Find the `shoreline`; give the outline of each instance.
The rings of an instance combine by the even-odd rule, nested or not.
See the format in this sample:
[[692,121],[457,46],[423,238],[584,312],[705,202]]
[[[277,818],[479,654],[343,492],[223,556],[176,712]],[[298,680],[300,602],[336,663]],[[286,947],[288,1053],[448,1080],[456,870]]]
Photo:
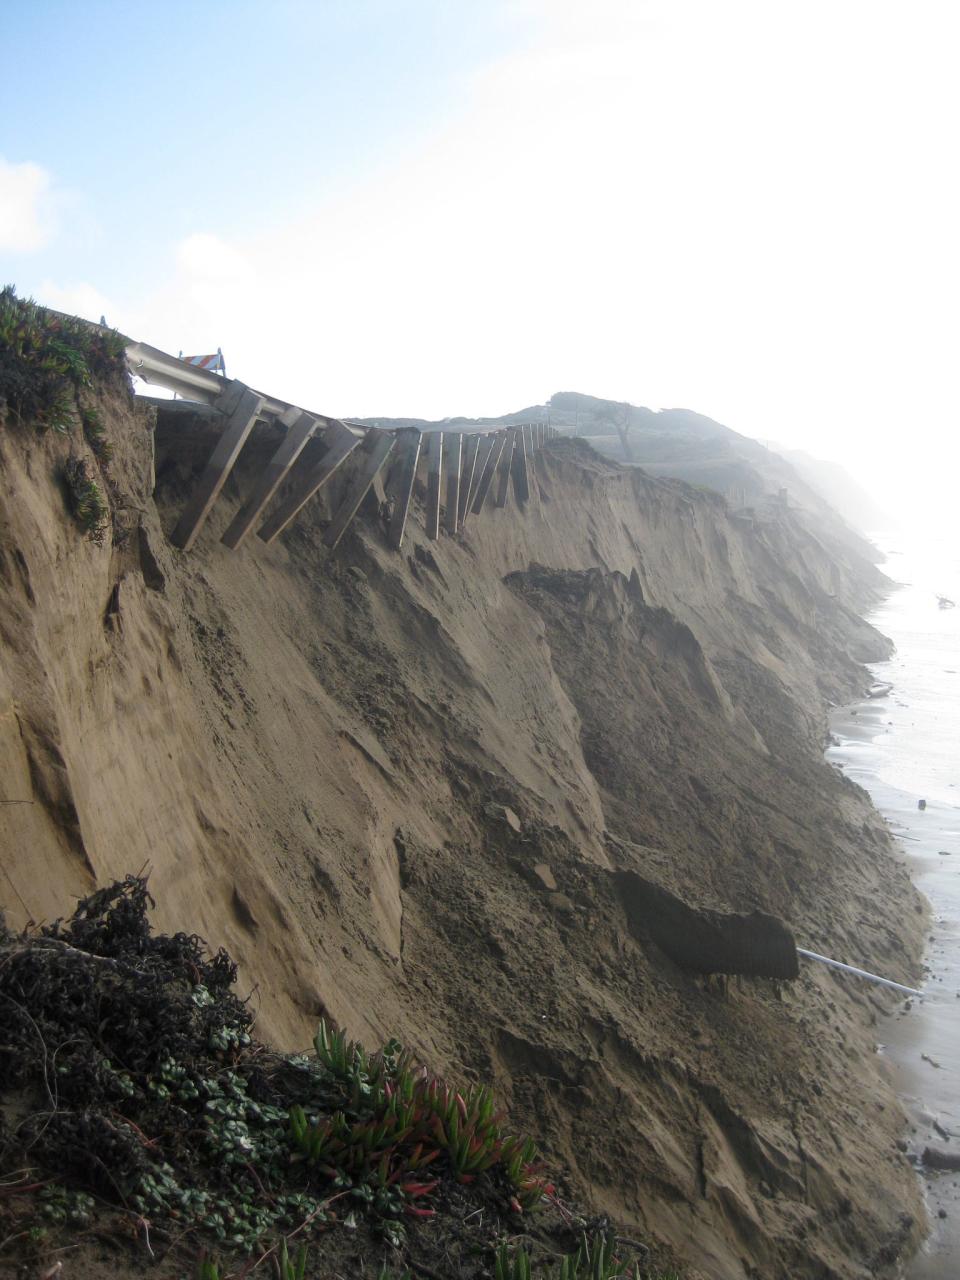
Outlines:
[[[910,664],[915,655],[908,651],[897,654],[897,660],[869,665],[876,681],[893,681],[892,690],[880,697],[868,697],[830,712],[830,735],[824,758],[866,791],[890,828],[915,887],[926,897],[931,911],[923,960],[923,1001],[905,999],[878,1025],[878,1052],[883,1056],[908,1118],[906,1149],[917,1170],[929,1216],[929,1235],[905,1271],[910,1280],[941,1280],[960,1271],[960,1171],[937,1171],[922,1165],[926,1146],[960,1158],[960,906],[960,803],[948,804],[934,784],[934,798],[888,780],[898,763],[892,748],[901,730],[914,732],[920,710],[910,688],[900,688],[890,666]],[[897,602],[910,583],[898,583],[868,620],[889,633],[890,623],[876,614],[905,615],[910,601]]]

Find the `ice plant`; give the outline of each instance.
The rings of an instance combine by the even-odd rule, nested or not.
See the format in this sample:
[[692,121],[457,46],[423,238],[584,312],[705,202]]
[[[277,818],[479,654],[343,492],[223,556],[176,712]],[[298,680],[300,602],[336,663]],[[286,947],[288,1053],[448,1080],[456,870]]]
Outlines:
[[[379,1053],[371,1054],[322,1020],[314,1042],[318,1063],[334,1094],[336,1109],[311,1117],[301,1104],[290,1109],[290,1138],[298,1156],[316,1167],[318,1173],[331,1179],[344,1178],[395,1185],[406,1201],[406,1212],[412,1216],[428,1216],[431,1208],[410,1203],[433,1192],[444,1169],[463,1185],[500,1165],[512,1190],[508,1205],[515,1213],[533,1209],[552,1188],[539,1173],[536,1148],[530,1140],[506,1136],[490,1090],[480,1085],[461,1092],[418,1067],[397,1041],[390,1041]],[[437,1175],[425,1182],[419,1172],[433,1164]]]

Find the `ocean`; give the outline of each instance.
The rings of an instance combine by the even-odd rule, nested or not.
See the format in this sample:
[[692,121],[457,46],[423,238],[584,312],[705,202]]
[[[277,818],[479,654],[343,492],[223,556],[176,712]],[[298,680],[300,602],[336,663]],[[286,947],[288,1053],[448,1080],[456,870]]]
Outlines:
[[[870,621],[897,644],[891,660],[871,665],[875,680],[893,685],[888,694],[839,709],[831,717],[832,742],[826,758],[867,790],[897,838],[917,888],[927,897],[932,907],[922,1001],[906,1001],[878,1028],[879,1050],[888,1061],[909,1118],[909,1152],[918,1162],[926,1145],[960,1155],[960,548],[947,538],[912,545],[904,538],[876,537],[887,558],[881,568],[900,585],[870,616]],[[952,1280],[960,1274],[960,1173],[922,1171],[932,1231],[923,1252],[906,1267],[908,1280]],[[957,602],[955,608],[940,608],[938,596]]]

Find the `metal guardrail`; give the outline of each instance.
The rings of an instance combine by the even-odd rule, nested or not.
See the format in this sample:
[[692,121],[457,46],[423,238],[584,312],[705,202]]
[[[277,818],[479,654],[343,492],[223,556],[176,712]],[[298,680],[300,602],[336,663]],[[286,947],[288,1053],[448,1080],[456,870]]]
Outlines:
[[[471,515],[478,515],[486,502],[504,507],[511,476],[517,502],[522,507],[532,498],[539,511],[540,496],[534,457],[558,431],[545,423],[518,423],[508,427],[479,427],[472,430],[422,432],[419,427],[383,428],[344,422],[260,393],[237,380],[230,380],[141,342],[127,342],[126,359],[130,373],[193,401],[214,406],[224,415],[224,430],[170,538],[183,551],[191,550],[257,420],[277,420],[285,429],[285,437],[220,540],[234,551],[259,522],[258,536],[269,544],[351,456],[360,461],[323,537],[324,544],[334,550],[391,456],[392,513],[388,533],[390,544],[400,550],[418,468],[423,461],[427,466],[426,532],[432,540],[439,536],[442,492],[445,488],[444,527],[451,535],[459,532]],[[314,437],[322,438],[326,447],[322,457],[306,467],[299,460]],[[292,488],[268,517],[267,509],[284,481]]]
[[[154,383],[185,397],[207,403],[214,403],[231,383],[216,373],[192,366],[180,359],[142,342],[132,342],[127,345],[126,356],[130,372],[148,383]],[[257,392],[262,402],[260,413],[280,417],[289,411],[301,407]],[[367,429],[312,411],[307,411],[319,422],[331,425],[335,423],[344,427],[359,438],[365,437]]]

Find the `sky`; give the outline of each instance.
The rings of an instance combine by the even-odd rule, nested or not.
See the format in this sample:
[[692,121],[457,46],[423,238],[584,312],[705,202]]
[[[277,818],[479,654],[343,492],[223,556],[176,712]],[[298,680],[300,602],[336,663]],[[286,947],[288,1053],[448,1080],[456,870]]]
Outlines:
[[919,518],[951,518],[960,459],[956,357],[960,335],[960,197],[956,135],[960,112],[960,7],[955,0],[438,0],[114,3],[0,2],[0,278],[42,302],[116,325],[131,336],[173,353],[224,350],[228,373],[276,397],[340,416],[498,415],[570,389],[655,407],[694,408],[746,434],[842,462],[883,501]]

